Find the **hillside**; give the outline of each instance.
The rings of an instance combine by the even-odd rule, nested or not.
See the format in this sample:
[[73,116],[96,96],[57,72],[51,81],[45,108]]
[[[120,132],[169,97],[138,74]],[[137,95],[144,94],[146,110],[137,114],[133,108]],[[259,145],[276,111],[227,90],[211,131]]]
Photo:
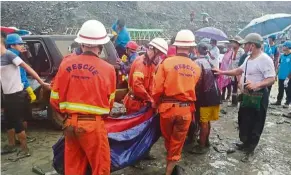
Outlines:
[[[1,2],[1,25],[8,26],[14,26],[30,30],[35,33],[39,33],[43,31],[47,31],[51,33],[63,33],[67,27],[80,27],[85,20],[92,19],[97,19],[101,21],[109,28],[113,21],[119,17],[124,17],[127,21],[127,26],[131,28],[142,28],[146,29],[153,28],[158,28],[165,29],[170,32],[175,32],[182,28],[187,28],[195,30],[204,26],[201,13],[208,13],[212,18],[209,25],[214,26],[223,30],[229,35],[234,35],[252,19],[268,13],[290,13],[291,9],[291,2],[224,2],[171,2],[84,2],[32,2]],[[190,12],[195,11],[195,23],[190,25]]]

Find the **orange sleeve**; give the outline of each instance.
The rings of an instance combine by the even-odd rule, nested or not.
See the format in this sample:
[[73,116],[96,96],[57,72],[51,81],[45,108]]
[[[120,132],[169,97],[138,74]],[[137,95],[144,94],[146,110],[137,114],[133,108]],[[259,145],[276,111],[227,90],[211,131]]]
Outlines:
[[62,62],[56,75],[53,81],[53,85],[51,91],[50,99],[50,103],[52,107],[53,108],[59,112],[61,112],[59,107],[59,103],[65,100],[65,94],[69,81],[69,75],[66,71],[64,62]]
[[154,78],[154,82],[153,95],[152,95],[155,102],[158,103],[160,98],[164,92],[164,85],[165,79],[166,77],[164,68],[164,64],[161,63],[158,67],[156,74]]
[[146,101],[152,102],[153,100],[149,93],[146,90],[144,86],[144,72],[142,68],[138,66],[137,65],[133,71],[132,80],[132,90],[135,96]]
[[112,71],[111,78],[111,84],[109,90],[109,96],[110,110],[113,108],[114,101],[115,97],[116,89],[116,75],[114,67],[112,67],[111,73]]

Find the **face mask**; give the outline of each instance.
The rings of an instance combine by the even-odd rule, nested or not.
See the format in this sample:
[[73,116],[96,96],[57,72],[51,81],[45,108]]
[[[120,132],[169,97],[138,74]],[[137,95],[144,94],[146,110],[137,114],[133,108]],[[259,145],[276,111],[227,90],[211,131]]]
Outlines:
[[224,47],[223,52],[227,52],[227,48],[225,48]]
[[252,47],[251,45],[247,54],[250,55],[252,54],[253,45]]

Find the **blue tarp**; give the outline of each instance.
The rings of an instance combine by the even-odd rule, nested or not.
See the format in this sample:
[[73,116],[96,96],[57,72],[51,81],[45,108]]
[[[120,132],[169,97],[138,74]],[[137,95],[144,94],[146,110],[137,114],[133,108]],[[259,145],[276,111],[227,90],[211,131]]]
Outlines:
[[[109,142],[110,146],[111,156],[111,170],[112,172],[126,167],[132,165],[137,161],[143,158],[145,154],[159,138],[161,134],[160,130],[159,121],[159,117],[155,115],[151,112],[149,112],[150,108],[142,108],[141,111],[135,114],[127,116],[122,116],[119,118],[111,118],[107,119],[109,124],[107,125]],[[64,175],[64,137],[61,137],[58,141],[53,147],[54,158],[53,161],[53,165],[57,172]],[[124,125],[129,127],[117,132],[111,128],[120,125]],[[105,126],[107,122],[105,119]],[[146,115],[152,115],[148,117]],[[134,122],[134,125],[130,124]]]

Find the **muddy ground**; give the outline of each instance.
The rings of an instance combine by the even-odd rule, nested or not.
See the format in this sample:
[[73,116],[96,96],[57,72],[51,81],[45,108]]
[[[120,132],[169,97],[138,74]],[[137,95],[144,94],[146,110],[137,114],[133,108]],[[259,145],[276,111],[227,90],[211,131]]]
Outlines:
[[[252,161],[248,163],[244,163],[240,161],[244,154],[240,151],[230,154],[217,152],[212,146],[210,150],[206,155],[192,155],[186,152],[191,147],[186,144],[183,153],[183,159],[179,164],[184,167],[189,174],[194,175],[271,175],[290,175],[291,169],[291,119],[285,118],[281,115],[291,110],[280,107],[269,106],[269,109],[264,131],[259,144],[255,152],[255,155]],[[53,130],[47,121],[36,121],[31,123],[30,130],[30,135],[38,138],[35,142],[28,144],[32,152],[32,156],[28,158],[20,160],[17,162],[11,162],[6,159],[11,155],[1,156],[1,174],[6,175],[30,175],[34,174],[31,170],[33,166],[37,166],[49,174],[55,174],[51,165],[53,156],[51,147],[63,133]],[[226,102],[223,106],[223,110],[228,113],[224,114],[221,113],[221,117],[219,121],[213,123],[211,138],[211,144],[221,150],[233,147],[235,142],[238,141],[237,122],[237,108],[233,107],[227,107]],[[142,175],[163,174],[165,166],[165,150],[162,137],[156,144],[152,147],[152,152],[159,158],[155,161],[143,161],[142,163],[145,167],[144,171],[129,167],[112,174],[115,175]],[[272,91],[271,102],[275,102],[275,97],[277,93],[277,89],[275,86]],[[7,143],[6,135],[2,131],[1,138],[1,145]]]

